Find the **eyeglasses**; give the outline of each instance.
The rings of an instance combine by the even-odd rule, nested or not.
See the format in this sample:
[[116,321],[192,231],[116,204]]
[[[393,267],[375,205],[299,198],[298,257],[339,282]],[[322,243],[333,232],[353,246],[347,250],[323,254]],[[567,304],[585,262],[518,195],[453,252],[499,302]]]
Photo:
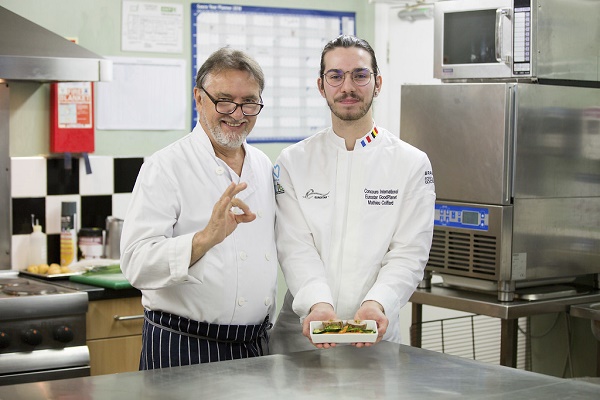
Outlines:
[[200,87],[215,106],[215,109],[218,113],[227,115],[232,114],[240,107],[244,116],[255,116],[259,114],[264,106],[264,104],[251,102],[245,103],[237,103],[232,101],[224,100],[217,100],[212,97],[203,87]]
[[328,71],[323,75],[328,84],[335,87],[340,86],[344,82],[346,74],[350,72],[352,80],[357,86],[364,86],[368,84],[371,80],[371,75],[375,74],[366,68],[357,68],[351,71],[345,71],[334,69]]

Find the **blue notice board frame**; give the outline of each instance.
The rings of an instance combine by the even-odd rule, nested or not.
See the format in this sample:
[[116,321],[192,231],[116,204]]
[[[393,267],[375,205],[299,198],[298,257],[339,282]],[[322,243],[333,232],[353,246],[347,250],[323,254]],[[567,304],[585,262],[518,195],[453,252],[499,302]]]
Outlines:
[[[228,46],[245,51],[258,61],[265,73],[266,83],[262,97],[265,105],[248,139],[250,143],[285,142],[296,142],[314,134],[330,125],[330,111],[317,89],[317,83],[321,51],[326,43],[340,34],[356,34],[355,13],[313,10],[199,3],[191,3],[192,28],[191,32],[192,58],[192,87],[195,86],[195,79],[198,68],[211,53],[222,47]],[[192,109],[192,127],[196,125],[198,116],[194,105]]]

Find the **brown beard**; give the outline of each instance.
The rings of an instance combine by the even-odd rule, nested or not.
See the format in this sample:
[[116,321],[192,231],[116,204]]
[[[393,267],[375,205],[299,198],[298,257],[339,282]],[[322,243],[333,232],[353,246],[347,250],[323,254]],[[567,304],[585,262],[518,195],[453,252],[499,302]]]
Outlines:
[[334,105],[337,101],[341,101],[349,97],[360,100],[363,100],[356,95],[357,94],[352,93],[339,97],[338,99],[334,99],[333,104],[328,98],[327,103],[332,113],[338,118],[343,121],[355,121],[360,119],[365,116],[371,107],[373,101],[373,97],[371,97],[370,102],[366,103],[355,112],[347,112],[343,113],[335,109]]

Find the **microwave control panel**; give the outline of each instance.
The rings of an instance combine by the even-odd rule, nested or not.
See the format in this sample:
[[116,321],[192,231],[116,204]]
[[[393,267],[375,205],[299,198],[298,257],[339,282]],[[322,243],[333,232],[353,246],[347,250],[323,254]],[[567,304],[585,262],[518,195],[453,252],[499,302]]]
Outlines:
[[513,75],[529,75],[531,71],[531,0],[515,0],[513,14],[514,21],[513,44]]
[[483,231],[489,231],[489,208],[466,206],[441,204],[435,203],[435,214],[434,225],[439,226],[443,226],[456,228],[473,229]]

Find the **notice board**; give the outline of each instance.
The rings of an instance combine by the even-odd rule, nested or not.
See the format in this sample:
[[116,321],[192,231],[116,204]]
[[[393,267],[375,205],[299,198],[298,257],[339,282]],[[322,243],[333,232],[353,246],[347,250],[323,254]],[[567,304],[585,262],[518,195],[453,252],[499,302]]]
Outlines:
[[[195,79],[198,68],[211,53],[226,46],[245,51],[261,65],[265,75],[265,88],[262,96],[265,106],[258,117],[256,125],[248,138],[248,142],[294,142],[305,138],[330,125],[330,110],[317,89],[321,51],[326,43],[341,34],[355,35],[355,13],[312,10],[198,3],[191,3],[192,27],[192,85],[195,86]],[[192,109],[192,127],[196,125],[197,115],[194,105]]]

